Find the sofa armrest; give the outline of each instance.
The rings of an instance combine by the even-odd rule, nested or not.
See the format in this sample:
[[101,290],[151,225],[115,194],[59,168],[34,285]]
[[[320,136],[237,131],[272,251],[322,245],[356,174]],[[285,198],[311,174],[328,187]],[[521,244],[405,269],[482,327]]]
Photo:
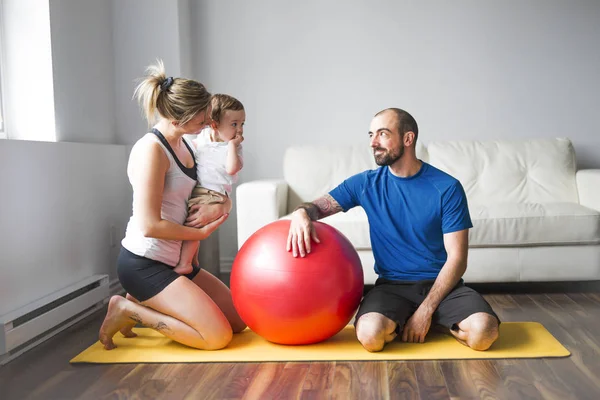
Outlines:
[[244,183],[238,186],[236,190],[237,227],[238,249],[242,246],[249,236],[250,236],[260,228],[271,222],[275,221],[286,214],[287,208],[288,184],[283,180],[257,180]]
[[577,171],[576,176],[576,180],[579,197],[579,201],[581,205],[600,211],[600,169],[586,169]]

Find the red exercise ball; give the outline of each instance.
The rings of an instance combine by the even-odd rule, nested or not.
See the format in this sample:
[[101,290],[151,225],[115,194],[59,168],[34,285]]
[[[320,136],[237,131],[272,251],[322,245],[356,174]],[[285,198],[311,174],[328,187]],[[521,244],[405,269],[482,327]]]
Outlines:
[[271,342],[282,344],[306,344],[315,343],[328,339],[346,326],[353,316],[362,298],[364,279],[360,260],[356,251],[347,238],[334,228],[324,223],[313,222],[321,243],[312,242],[311,253],[303,257],[293,257],[291,252],[285,251],[290,224],[290,220],[279,220],[263,227],[253,234],[240,249],[233,263],[230,282],[234,306],[245,323],[256,333]]

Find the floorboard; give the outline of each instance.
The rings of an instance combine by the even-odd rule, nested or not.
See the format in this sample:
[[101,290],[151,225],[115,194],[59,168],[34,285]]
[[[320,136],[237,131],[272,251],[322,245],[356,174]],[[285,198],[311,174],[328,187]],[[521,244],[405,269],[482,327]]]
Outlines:
[[571,357],[558,359],[462,360],[424,361],[260,363],[71,365],[68,360],[96,341],[104,312],[94,314],[0,368],[0,399],[100,399],[104,398],[173,399],[397,399],[596,399],[600,396],[600,293],[590,284],[584,285],[582,289],[571,283],[558,290],[556,284],[543,291],[544,285],[531,286],[515,285],[511,291],[509,285],[503,285],[497,290],[488,285],[478,287],[503,321],[539,321],[573,353]]

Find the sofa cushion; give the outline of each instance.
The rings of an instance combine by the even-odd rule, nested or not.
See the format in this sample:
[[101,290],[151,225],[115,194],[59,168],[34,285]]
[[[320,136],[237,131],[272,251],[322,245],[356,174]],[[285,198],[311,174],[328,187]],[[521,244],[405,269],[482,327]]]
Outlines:
[[[520,204],[516,203],[501,203],[488,205],[470,206],[470,212],[474,227],[469,232],[469,247],[537,246],[544,245],[592,244],[600,244],[600,212],[587,208],[575,203]],[[371,249],[368,220],[365,211],[360,207],[356,207],[345,213],[339,213],[320,220],[329,224],[344,234],[357,249]]]
[[[287,148],[284,157],[283,173],[284,179],[289,184],[287,212],[291,212],[300,203],[313,200],[326,194],[346,179],[363,171],[377,168],[374,159],[372,150],[369,146],[366,139],[364,144],[348,146],[299,146]],[[417,156],[424,161],[428,160],[426,148],[418,140],[417,145]]]
[[371,249],[369,226],[368,220],[365,212],[362,207],[355,207],[345,213],[341,212],[322,219],[321,221],[330,225],[337,229],[346,236],[357,250],[362,250]]
[[[539,246],[556,245],[591,244],[600,244],[600,212],[585,207],[575,203],[522,204],[514,203],[503,203],[487,205],[470,205],[470,212],[474,227],[469,232],[469,247]],[[347,237],[357,250],[366,250],[371,249],[368,220],[365,211],[360,207],[356,207],[345,213],[339,213],[325,218],[320,221],[335,227]],[[290,218],[289,214],[283,218]]]
[[579,203],[575,177],[576,169],[575,154],[571,142],[567,139],[539,139],[524,141],[488,141],[484,142],[474,141],[432,142],[428,144],[429,163],[460,180],[471,204],[508,203],[542,203],[565,202]]
[[469,243],[471,247],[527,246],[538,245],[600,244],[600,212],[574,203],[493,203],[485,205],[470,205],[470,212],[474,227],[470,230]]

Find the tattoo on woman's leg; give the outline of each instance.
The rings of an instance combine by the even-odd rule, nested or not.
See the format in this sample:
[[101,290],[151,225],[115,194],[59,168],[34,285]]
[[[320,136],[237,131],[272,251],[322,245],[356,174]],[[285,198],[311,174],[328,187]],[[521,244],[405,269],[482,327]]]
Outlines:
[[167,324],[161,321],[157,322],[155,325],[151,324],[147,324],[143,322],[141,318],[137,313],[133,313],[129,318],[136,322],[137,323],[156,330],[160,332],[165,331],[172,332],[171,328],[169,328]]
[[171,331],[171,330],[164,322],[160,322],[160,321],[153,327],[152,328],[160,332],[165,331]]
[[136,313],[133,313],[129,318],[136,322],[136,323],[143,324],[141,317]]

